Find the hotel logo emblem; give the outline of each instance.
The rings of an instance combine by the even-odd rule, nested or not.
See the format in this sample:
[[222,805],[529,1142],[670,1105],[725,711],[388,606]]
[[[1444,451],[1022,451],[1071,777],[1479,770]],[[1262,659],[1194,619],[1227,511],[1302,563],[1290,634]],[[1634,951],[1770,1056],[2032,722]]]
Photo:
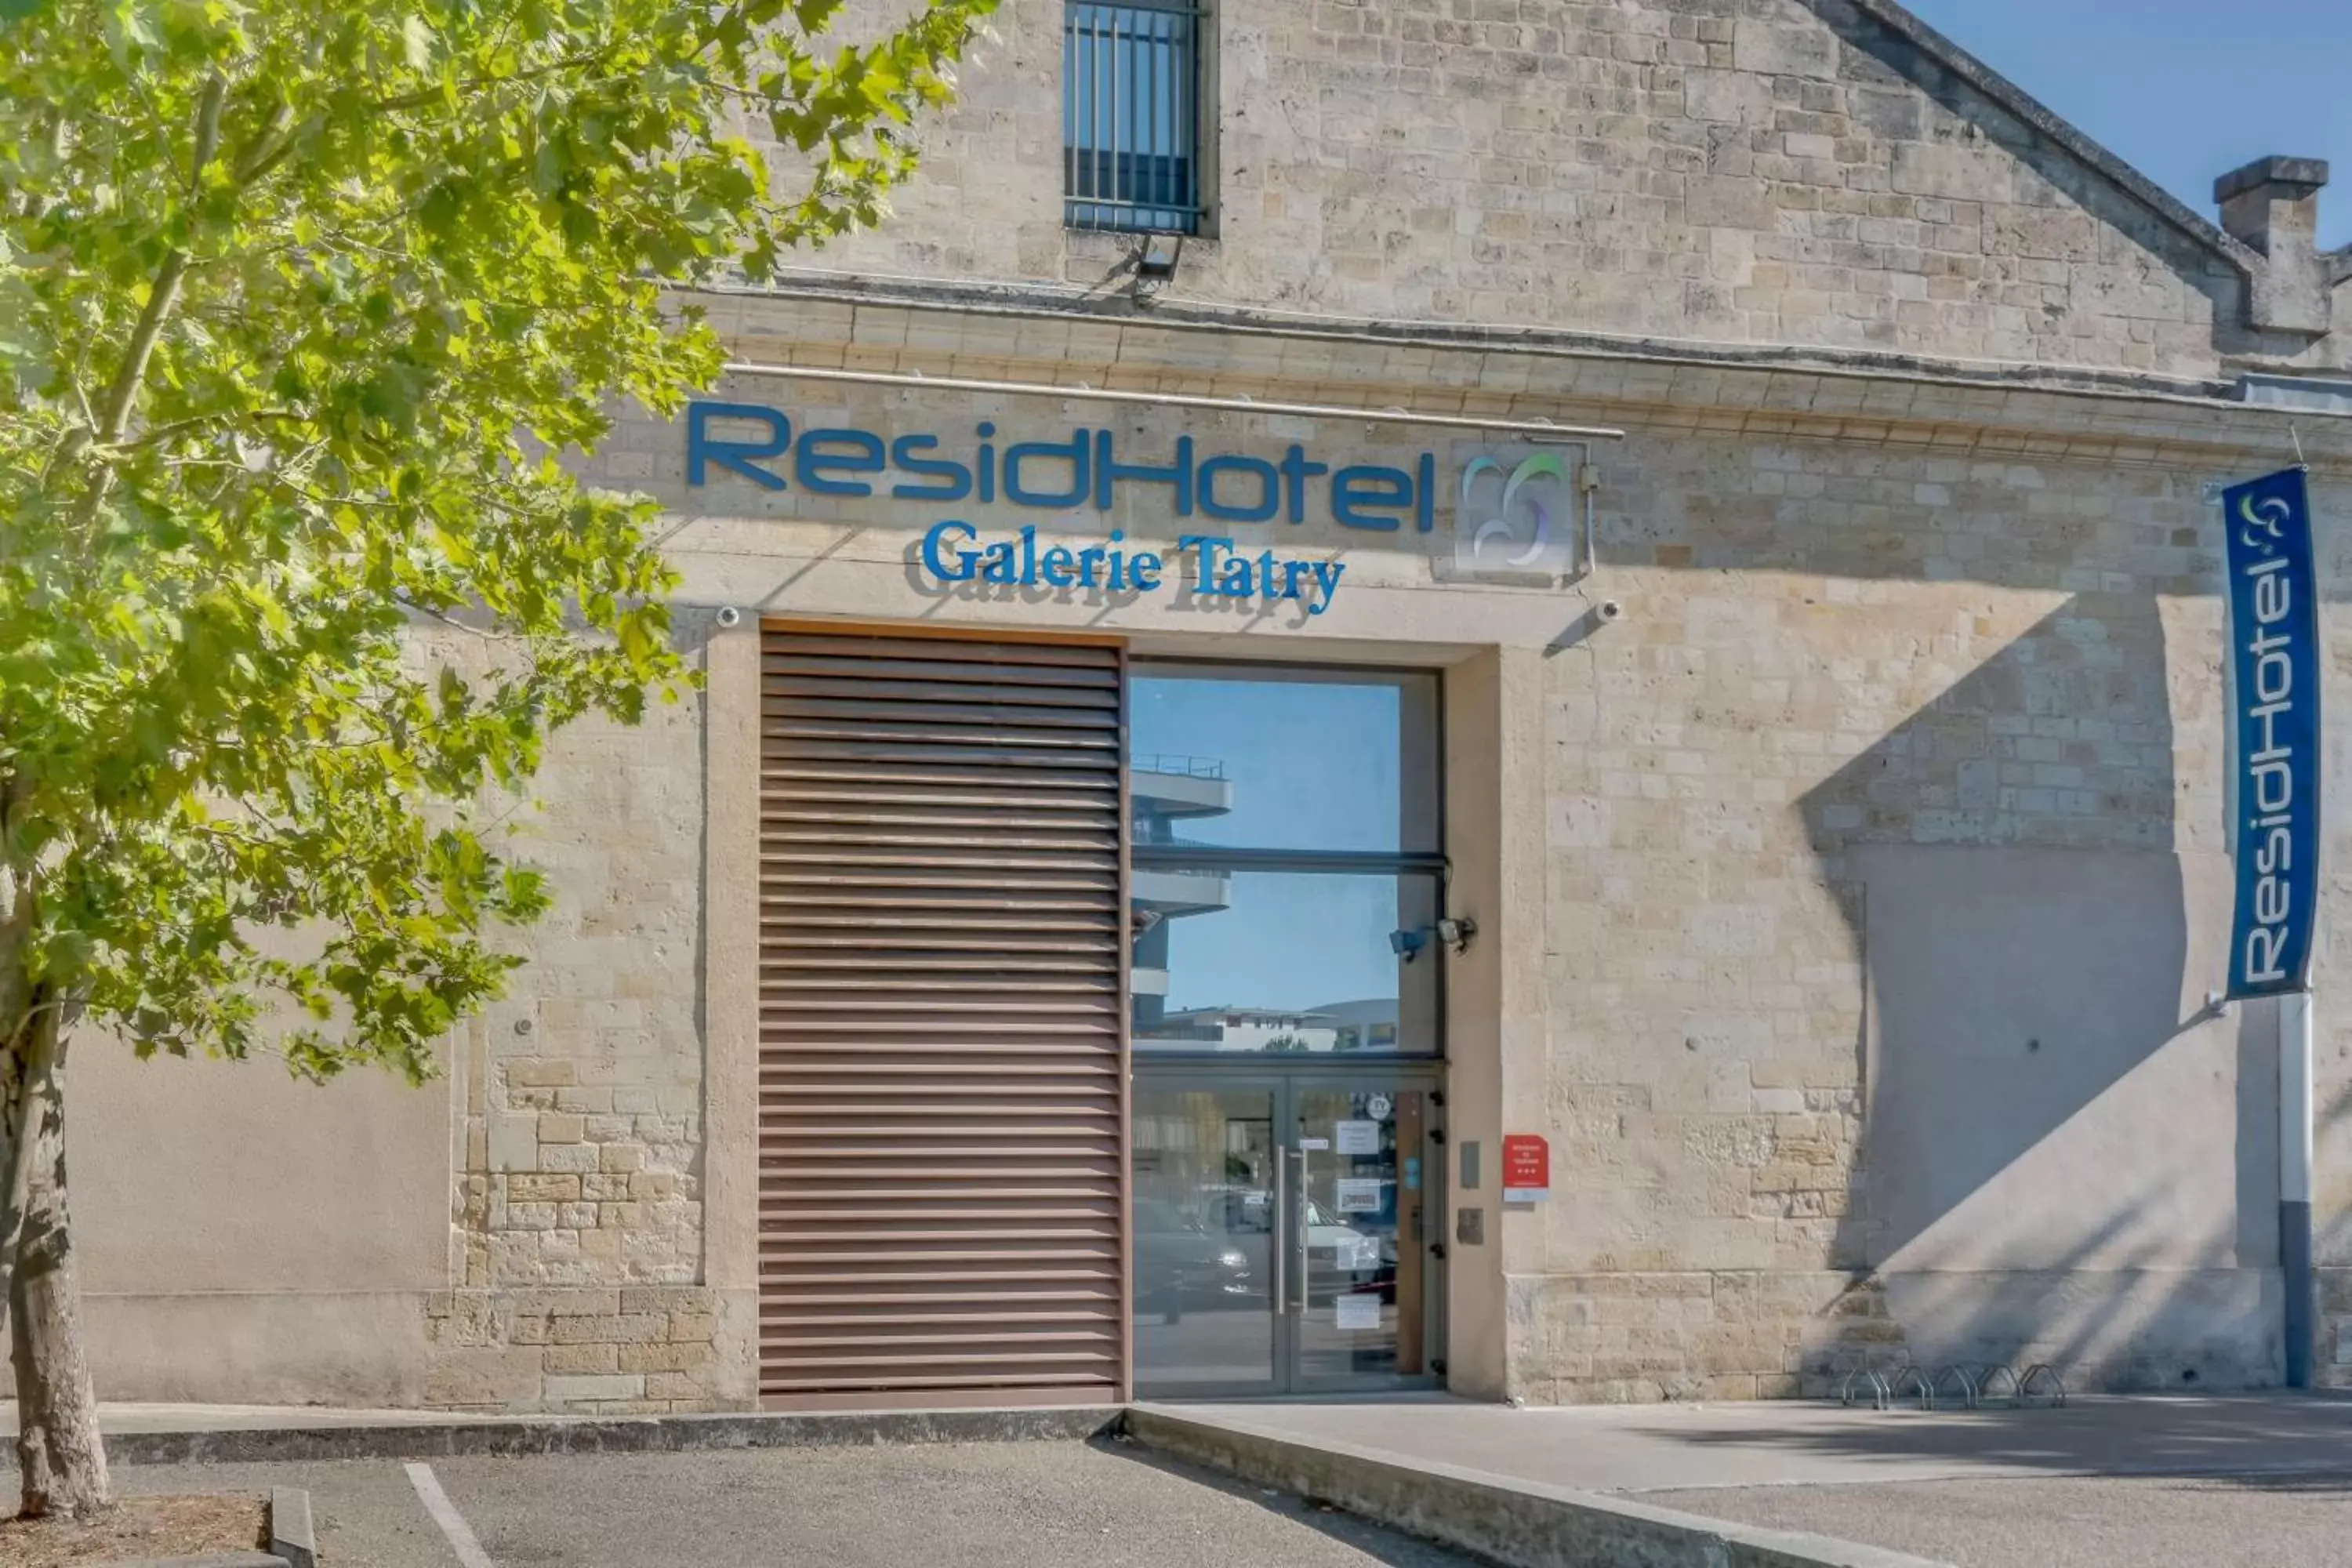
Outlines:
[[1484,453],[1470,458],[1463,468],[1457,493],[1454,533],[1454,570],[1461,576],[1520,579],[1563,576],[1573,571],[1576,549],[1570,468],[1558,451],[1540,449],[1520,455]]

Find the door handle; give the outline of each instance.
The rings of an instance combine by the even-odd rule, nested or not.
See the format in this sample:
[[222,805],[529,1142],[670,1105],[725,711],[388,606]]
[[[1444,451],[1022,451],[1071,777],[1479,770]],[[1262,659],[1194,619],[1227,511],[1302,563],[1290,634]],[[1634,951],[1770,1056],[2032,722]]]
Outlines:
[[1272,1309],[1278,1315],[1287,1311],[1286,1256],[1291,1222],[1288,1211],[1286,1152],[1277,1150],[1274,1171],[1273,1228],[1270,1237],[1270,1249],[1272,1263]]
[[1309,1309],[1311,1262],[1311,1230],[1307,1221],[1308,1190],[1306,1152],[1302,1150],[1288,1150],[1286,1154],[1298,1162],[1295,1205],[1297,1219],[1294,1244],[1297,1249],[1296,1268],[1297,1282],[1296,1300],[1286,1308],[1304,1319]]

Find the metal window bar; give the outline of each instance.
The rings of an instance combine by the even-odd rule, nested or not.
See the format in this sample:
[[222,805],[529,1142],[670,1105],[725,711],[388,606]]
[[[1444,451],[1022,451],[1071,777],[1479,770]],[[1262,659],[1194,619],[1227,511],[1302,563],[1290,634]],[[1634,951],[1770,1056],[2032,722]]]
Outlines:
[[1097,0],[1068,0],[1065,12],[1064,123],[1066,161],[1066,224],[1072,228],[1152,233],[1194,233],[1202,213],[1198,147],[1201,8],[1186,4],[1107,4]]

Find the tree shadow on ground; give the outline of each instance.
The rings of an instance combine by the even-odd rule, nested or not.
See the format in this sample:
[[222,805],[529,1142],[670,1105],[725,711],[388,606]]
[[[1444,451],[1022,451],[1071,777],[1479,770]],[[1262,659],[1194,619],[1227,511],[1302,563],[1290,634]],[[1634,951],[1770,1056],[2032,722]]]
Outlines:
[[[1703,1411],[1650,1428],[1645,1436],[1696,1448],[1791,1453],[1841,1461],[1949,1461],[1956,1479],[1980,1467],[1993,1474],[2193,1477],[2282,1490],[2325,1491],[2352,1489],[2352,1394],[2322,1392],[2093,1399],[2053,1407],[1937,1411],[1853,1409],[1765,1427],[1751,1421],[1713,1421]],[[1888,1475],[1885,1485],[1917,1480],[1916,1475]]]

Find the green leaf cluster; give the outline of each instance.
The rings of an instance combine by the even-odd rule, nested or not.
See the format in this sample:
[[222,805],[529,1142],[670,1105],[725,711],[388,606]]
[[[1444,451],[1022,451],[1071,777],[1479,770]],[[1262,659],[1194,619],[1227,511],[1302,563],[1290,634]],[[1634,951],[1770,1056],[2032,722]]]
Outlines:
[[14,1047],[44,1006],[114,1024],[147,1051],[244,1056],[267,1040],[312,1077],[364,1060],[425,1076],[437,1037],[499,990],[516,960],[494,946],[495,928],[546,908],[541,879],[503,857],[482,800],[524,793],[551,730],[591,711],[629,721],[691,680],[671,637],[651,502],[582,488],[553,455],[594,447],[625,403],[667,416],[721,362],[715,337],[665,291],[740,271],[761,278],[789,250],[874,221],[914,164],[916,117],[950,97],[954,65],[995,0],[935,0],[892,31],[838,47],[824,37],[840,0],[419,0],[381,7],[295,0],[11,0],[0,17],[0,1047]]

